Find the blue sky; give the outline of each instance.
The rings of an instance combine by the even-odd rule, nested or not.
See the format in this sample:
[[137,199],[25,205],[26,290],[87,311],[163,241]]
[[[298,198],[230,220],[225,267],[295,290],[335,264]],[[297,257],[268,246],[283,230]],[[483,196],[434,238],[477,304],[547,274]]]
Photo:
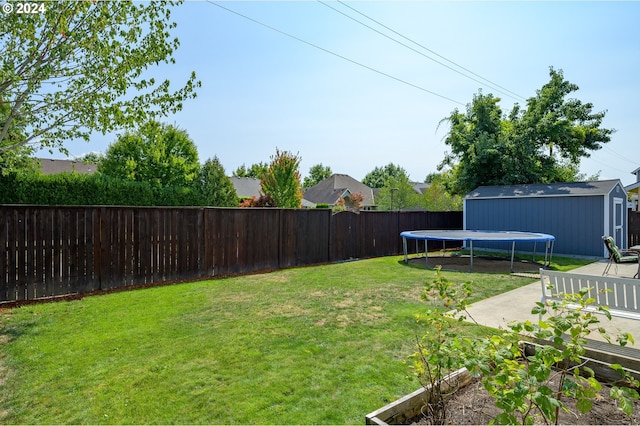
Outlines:
[[[565,78],[581,87],[574,97],[594,104],[594,111],[608,110],[603,126],[617,129],[610,143],[581,163],[581,171],[589,176],[599,172],[602,179],[621,179],[625,186],[635,181],[630,172],[640,167],[640,115],[638,111],[640,92],[640,2],[594,2],[368,1],[338,2],[296,1],[270,2],[223,1],[216,4],[264,24],[260,24],[206,1],[188,1],[176,8],[172,16],[178,25],[173,34],[182,42],[175,56],[177,64],[155,67],[152,72],[177,84],[186,80],[193,69],[203,84],[195,100],[186,101],[183,111],[162,121],[184,128],[197,145],[201,161],[218,156],[229,175],[239,166],[268,161],[277,148],[299,154],[302,158],[300,170],[304,177],[312,165],[319,163],[360,180],[375,167],[392,162],[405,168],[413,181],[422,181],[428,173],[435,171],[447,148],[443,141],[449,126],[440,122],[456,108],[463,110],[479,90],[501,97],[502,112],[509,112],[516,101],[521,105],[549,80],[549,66],[563,70]],[[78,156],[91,151],[104,151],[116,138],[97,134],[90,143],[74,142],[66,145],[72,155]],[[409,49],[336,11],[352,17],[414,49]],[[379,23],[432,51],[426,50],[383,27]],[[494,84],[488,86],[480,76]]]

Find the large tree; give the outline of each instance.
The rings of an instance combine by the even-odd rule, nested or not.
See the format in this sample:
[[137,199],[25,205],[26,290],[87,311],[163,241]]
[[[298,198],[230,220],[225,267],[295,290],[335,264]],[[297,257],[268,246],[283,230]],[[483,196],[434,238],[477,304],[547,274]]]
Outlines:
[[313,186],[328,178],[332,175],[332,169],[328,166],[324,166],[320,163],[312,166],[309,170],[309,175],[304,178],[303,185],[304,188],[308,188]]
[[455,192],[467,192],[467,187],[472,189],[481,184],[489,185],[497,184],[504,175],[503,162],[506,146],[501,129],[502,112],[498,104],[499,100],[491,95],[484,95],[480,92],[467,107],[466,112],[463,113],[455,109],[447,119],[451,126],[445,142],[451,147],[451,153],[446,154],[441,166],[449,166],[453,168],[455,176],[453,190]]
[[[0,124],[0,153],[30,144],[38,148],[44,147],[57,148],[64,152],[63,142],[78,138],[88,140],[91,133],[96,131],[105,134],[122,128],[132,128],[157,117],[180,111],[184,100],[195,96],[195,88],[200,85],[193,72],[182,87],[170,87],[170,80],[157,80],[144,72],[151,66],[162,62],[174,63],[173,54],[180,42],[169,33],[176,26],[170,19],[170,8],[181,2],[83,1],[66,1],[62,2],[40,2],[42,10],[32,14],[4,14],[0,20],[0,104],[8,106],[8,113],[2,116]],[[24,130],[18,139],[10,137],[16,127]]]
[[366,185],[372,188],[382,188],[390,177],[395,177],[397,178],[408,175],[407,174],[406,170],[400,166],[396,165],[392,163],[390,163],[385,166],[381,167],[376,167],[370,172],[366,174],[362,182]]
[[562,70],[555,70],[550,67],[550,81],[537,91],[536,96],[527,100],[527,108],[519,121],[516,131],[527,136],[538,148],[544,148],[546,157],[553,158],[555,152],[562,158],[573,163],[579,162],[582,157],[590,157],[590,151],[601,149],[602,144],[610,141],[610,137],[614,130],[600,127],[607,111],[593,112],[593,103],[583,103],[577,99],[564,99],[569,95],[579,90],[578,86],[569,82],[564,79]]
[[208,159],[201,168],[198,183],[198,188],[204,198],[204,203],[209,206],[228,207],[237,207],[239,202],[237,194],[231,181],[226,175],[224,168],[216,156],[212,159]]
[[276,148],[276,154],[272,157],[267,171],[261,180],[261,186],[263,194],[270,197],[275,203],[277,207],[286,208],[299,208],[301,205],[302,197],[299,167],[301,158],[287,151],[280,151]]
[[449,121],[450,129],[444,142],[452,148],[438,168],[450,168],[448,187],[453,193],[464,194],[481,185],[548,183],[575,180],[580,177],[578,165],[581,158],[590,156],[589,151],[600,149],[603,144],[608,142],[614,130],[601,127],[605,112],[594,113],[592,104],[573,99],[566,99],[568,95],[578,90],[578,86],[565,80],[561,71],[550,68],[550,81],[537,91],[536,96],[528,99],[526,110],[516,104],[508,116],[504,116],[498,104],[500,99],[490,94],[485,96],[480,92],[467,107],[465,114],[455,109],[444,121]]
[[108,149],[98,168],[99,172],[105,175],[130,180],[148,182],[158,186],[187,186],[192,184],[198,177],[200,170],[197,148],[185,130],[179,129],[174,126],[151,121],[142,126],[135,132],[127,132],[119,137]]

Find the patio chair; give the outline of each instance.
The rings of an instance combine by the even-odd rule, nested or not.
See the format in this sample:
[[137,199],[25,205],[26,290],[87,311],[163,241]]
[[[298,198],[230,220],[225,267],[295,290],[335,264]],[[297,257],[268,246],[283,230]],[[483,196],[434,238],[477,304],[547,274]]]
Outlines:
[[638,262],[638,255],[618,248],[614,240],[611,236],[603,236],[602,239],[604,244],[608,251],[609,255],[608,262],[603,272],[603,276],[609,273],[611,266],[615,264],[615,272],[617,275],[617,264],[622,263],[634,263]]

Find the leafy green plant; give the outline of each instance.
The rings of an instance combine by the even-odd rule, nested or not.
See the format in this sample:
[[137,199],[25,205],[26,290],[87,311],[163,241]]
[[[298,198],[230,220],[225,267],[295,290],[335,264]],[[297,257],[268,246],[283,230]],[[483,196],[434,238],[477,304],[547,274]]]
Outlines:
[[[437,279],[425,284],[423,298],[433,304],[418,317],[425,330],[423,335],[417,339],[418,351],[413,355],[414,369],[427,394],[426,414],[433,424],[444,424],[447,419],[446,389],[456,387],[445,381],[448,374],[463,365],[474,375],[481,378],[482,384],[502,412],[491,423],[506,424],[557,424],[561,410],[567,410],[566,400],[574,397],[578,411],[585,413],[592,409],[594,400],[603,385],[582,357],[585,353],[586,337],[592,333],[600,333],[608,341],[613,340],[600,325],[600,315],[612,318],[607,307],[595,307],[588,288],[580,290],[577,294],[565,294],[560,301],[551,302],[548,306],[539,301],[531,312],[542,316],[536,324],[530,321],[512,323],[508,329],[479,338],[466,338],[450,325],[456,318],[459,322],[469,317],[467,310],[471,296],[470,282],[459,284],[448,281],[436,267]],[[628,416],[633,412],[633,399],[638,399],[639,382],[619,365],[615,364],[610,367],[619,374],[620,380],[611,386],[609,395]],[[522,339],[525,334],[549,344],[527,345],[535,349],[527,351]],[[615,339],[622,347],[634,339],[629,333],[623,332]]]
[[[477,342],[473,352],[467,358],[466,367],[473,373],[481,377],[484,387],[495,400],[497,405],[503,412],[494,419],[494,423],[511,424],[557,423],[560,411],[567,410],[566,398],[575,398],[578,410],[584,414],[593,408],[593,400],[602,388],[602,384],[581,357],[585,354],[586,337],[593,332],[601,333],[607,341],[611,342],[610,336],[598,325],[600,321],[598,312],[611,318],[607,307],[593,307],[594,300],[588,296],[590,290],[586,288],[575,294],[565,294],[561,301],[551,302],[549,307],[539,301],[531,313],[549,316],[535,323],[528,321],[511,324],[508,330]],[[638,392],[634,388],[640,384],[619,365],[613,365],[612,368],[620,374],[622,386],[612,385],[610,396],[628,416],[634,408],[630,400],[638,398]],[[550,344],[535,345],[533,354],[525,354],[521,340],[523,332]],[[616,340],[623,346],[634,338],[628,333],[622,333]]]
[[417,319],[424,328],[424,335],[416,337],[417,351],[413,355],[415,372],[426,393],[426,414],[433,424],[445,424],[447,417],[447,406],[446,401],[447,389],[456,388],[455,384],[447,383],[446,376],[453,371],[464,366],[463,354],[469,350],[463,346],[469,341],[460,338],[456,330],[450,326],[457,315],[457,321],[463,321],[466,317],[460,314],[465,313],[471,293],[470,282],[458,284],[448,280],[441,273],[440,268],[436,268],[436,279],[425,284],[422,298],[428,302],[441,301],[447,311],[443,312],[440,306],[432,305],[424,313],[417,315]]

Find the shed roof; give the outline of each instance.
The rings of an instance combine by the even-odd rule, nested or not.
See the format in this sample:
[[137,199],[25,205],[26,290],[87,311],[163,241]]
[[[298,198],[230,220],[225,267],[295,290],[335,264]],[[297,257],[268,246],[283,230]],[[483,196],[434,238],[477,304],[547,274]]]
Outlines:
[[578,196],[592,196],[607,195],[618,185],[622,186],[620,180],[617,179],[613,180],[608,180],[585,182],[572,182],[548,184],[531,184],[515,185],[493,186],[480,186],[466,195],[465,199],[515,198],[536,197],[555,197]]

